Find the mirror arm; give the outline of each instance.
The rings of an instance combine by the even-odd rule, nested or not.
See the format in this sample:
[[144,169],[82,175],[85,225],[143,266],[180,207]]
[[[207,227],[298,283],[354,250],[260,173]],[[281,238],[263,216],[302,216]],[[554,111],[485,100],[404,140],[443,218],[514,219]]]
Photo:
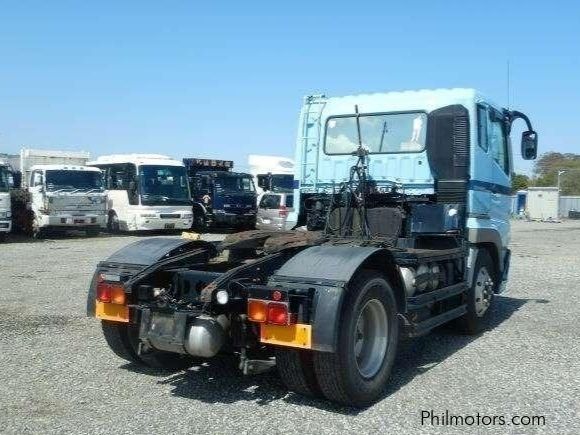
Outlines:
[[527,115],[522,112],[513,110],[513,111],[506,110],[505,113],[508,119],[509,125],[509,129],[511,132],[511,127],[513,123],[516,119],[522,119],[526,123],[528,131],[534,131],[530,120]]

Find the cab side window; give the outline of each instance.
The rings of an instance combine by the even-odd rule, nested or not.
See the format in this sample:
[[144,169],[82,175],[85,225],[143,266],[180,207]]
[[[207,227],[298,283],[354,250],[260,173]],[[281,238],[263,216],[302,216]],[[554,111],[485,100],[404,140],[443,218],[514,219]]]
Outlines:
[[487,133],[488,138],[489,152],[492,158],[503,170],[506,174],[510,174],[510,167],[508,148],[508,142],[503,119],[500,113],[490,110],[489,113]]
[[478,105],[477,108],[478,133],[478,141],[479,145],[484,151],[488,152],[488,145],[487,128],[488,120],[487,107],[480,105]]

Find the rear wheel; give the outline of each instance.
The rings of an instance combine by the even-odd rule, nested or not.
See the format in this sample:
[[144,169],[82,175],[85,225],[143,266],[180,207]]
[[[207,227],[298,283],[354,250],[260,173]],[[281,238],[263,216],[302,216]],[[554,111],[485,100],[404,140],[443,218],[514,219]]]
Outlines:
[[276,349],[276,366],[282,380],[289,390],[303,395],[315,397],[322,395],[315,374],[313,358],[313,351],[308,351],[295,349],[281,348]]
[[138,326],[117,322],[102,321],[102,328],[105,339],[113,352],[118,356],[126,360],[137,364],[159,369],[172,370],[179,370],[187,368],[194,364],[194,359],[188,355],[152,350],[144,353],[138,354]]
[[496,283],[496,269],[491,256],[486,249],[480,249],[478,253],[475,265],[472,284],[466,295],[467,313],[456,321],[456,325],[458,330],[463,333],[472,335],[480,332],[485,321],[489,314],[494,298],[494,291]]
[[381,397],[388,381],[396,353],[399,334],[396,301],[393,291],[384,276],[374,271],[364,271],[353,279],[354,286],[348,290],[343,306],[337,348],[335,353],[318,352],[314,353],[314,366],[318,383],[323,394],[330,400],[347,405],[361,407],[369,405]]

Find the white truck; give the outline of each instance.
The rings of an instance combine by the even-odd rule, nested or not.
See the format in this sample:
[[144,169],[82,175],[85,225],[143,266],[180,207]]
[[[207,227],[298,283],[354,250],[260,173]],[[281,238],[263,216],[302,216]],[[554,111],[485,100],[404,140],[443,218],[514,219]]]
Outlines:
[[23,149],[20,155],[19,169],[22,174],[22,187],[12,193],[13,203],[14,221],[21,228],[36,238],[42,237],[49,231],[84,230],[88,236],[95,236],[106,227],[107,209],[107,198],[103,183],[102,173],[99,169],[85,165],[90,155],[84,152],[55,151]]
[[258,195],[258,202],[263,193],[267,191],[282,191],[293,190],[294,170],[294,160],[287,157],[263,155],[248,155],[248,164],[250,169],[250,173],[254,178],[255,183]]
[[0,159],[0,241],[4,240],[6,236],[11,230],[12,225],[11,214],[11,210],[10,189],[13,183],[11,168],[7,161]]
[[186,170],[183,162],[158,154],[123,154],[103,156],[86,164],[103,170],[105,185],[108,195],[108,210],[107,227],[110,232],[127,231],[160,230],[188,230],[192,227],[193,219],[192,203]]

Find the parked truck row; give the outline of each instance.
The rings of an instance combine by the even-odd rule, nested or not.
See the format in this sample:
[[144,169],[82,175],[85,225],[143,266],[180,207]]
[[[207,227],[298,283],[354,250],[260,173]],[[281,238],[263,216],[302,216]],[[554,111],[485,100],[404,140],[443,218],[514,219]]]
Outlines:
[[[87,299],[87,315],[97,317],[109,347],[119,356],[136,364],[166,369],[185,368],[200,358],[212,358],[224,352],[237,354],[244,375],[272,366],[274,359],[281,377],[291,391],[354,406],[366,406],[382,397],[390,378],[400,337],[418,337],[445,323],[452,322],[458,332],[472,334],[480,331],[494,304],[494,296],[505,290],[510,264],[510,181],[513,165],[510,135],[514,122],[522,119],[526,127],[521,139],[521,154],[524,159],[537,158],[537,136],[528,117],[520,111],[505,109],[471,89],[442,89],[336,97],[306,96],[301,113],[295,151],[292,210],[286,218],[293,231],[254,230],[232,234],[220,243],[162,238],[145,239],[131,244],[99,263],[92,278]],[[209,174],[207,195],[216,195],[223,184]],[[216,205],[215,196],[206,203]]]
[[[255,183],[261,184],[262,189],[278,191],[280,180],[275,167],[268,172],[252,174],[233,172],[233,162],[213,159],[185,158],[181,161],[159,154],[125,154],[102,156],[89,162],[89,153],[23,149],[19,156],[8,156],[0,161],[0,234],[2,238],[13,229],[37,238],[54,231],[83,230],[91,237],[106,229],[110,232],[160,230],[191,230],[204,231],[211,228],[224,227],[239,229],[255,228],[258,202]],[[259,156],[268,159],[277,158]]]

